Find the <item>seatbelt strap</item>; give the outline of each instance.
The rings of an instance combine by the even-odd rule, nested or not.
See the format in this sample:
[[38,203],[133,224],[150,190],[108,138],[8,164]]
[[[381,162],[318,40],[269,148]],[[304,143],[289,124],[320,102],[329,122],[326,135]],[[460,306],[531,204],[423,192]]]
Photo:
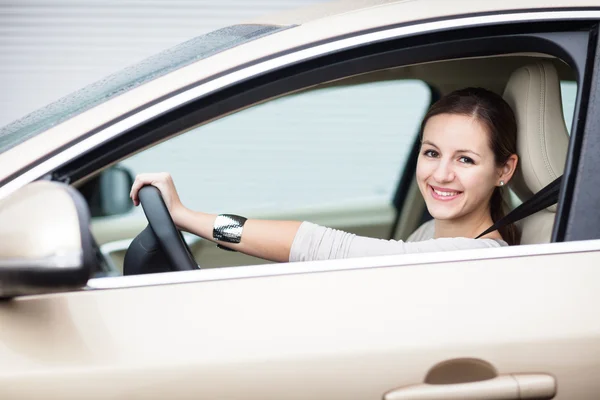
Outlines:
[[541,210],[557,203],[558,201],[562,175],[543,188],[526,201],[499,220],[495,222],[492,226],[475,238],[477,239],[489,233],[497,230],[506,225],[516,222],[529,216]]

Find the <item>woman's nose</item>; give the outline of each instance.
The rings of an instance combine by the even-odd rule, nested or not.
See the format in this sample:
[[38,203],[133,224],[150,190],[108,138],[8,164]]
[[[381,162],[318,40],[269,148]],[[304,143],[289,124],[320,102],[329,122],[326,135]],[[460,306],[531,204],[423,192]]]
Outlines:
[[440,161],[437,166],[436,170],[434,172],[433,176],[436,181],[441,182],[449,182],[454,180],[455,175],[451,165],[449,161]]

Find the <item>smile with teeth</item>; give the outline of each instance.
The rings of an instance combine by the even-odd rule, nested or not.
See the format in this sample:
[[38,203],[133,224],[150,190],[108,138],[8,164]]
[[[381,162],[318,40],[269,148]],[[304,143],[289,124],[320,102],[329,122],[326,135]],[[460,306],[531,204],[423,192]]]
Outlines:
[[447,197],[452,196],[459,194],[459,192],[447,192],[441,191],[434,189],[433,189],[436,194]]
[[430,187],[435,198],[446,200],[449,200],[461,194],[463,192],[458,191],[442,189],[443,188],[435,188],[431,186]]

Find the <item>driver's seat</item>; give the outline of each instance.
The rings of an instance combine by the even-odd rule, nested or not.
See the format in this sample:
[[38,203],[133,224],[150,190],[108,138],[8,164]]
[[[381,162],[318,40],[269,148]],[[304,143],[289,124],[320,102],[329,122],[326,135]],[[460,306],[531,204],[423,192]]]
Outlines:
[[[503,97],[513,109],[517,123],[517,151],[519,158],[518,168],[509,186],[521,200],[525,201],[541,189],[563,174],[567,153],[569,135],[565,124],[562,107],[560,83],[556,69],[549,61],[541,61],[516,69],[510,77],[505,89]],[[521,244],[545,243],[550,241],[556,212],[556,205],[529,216],[521,222]]]

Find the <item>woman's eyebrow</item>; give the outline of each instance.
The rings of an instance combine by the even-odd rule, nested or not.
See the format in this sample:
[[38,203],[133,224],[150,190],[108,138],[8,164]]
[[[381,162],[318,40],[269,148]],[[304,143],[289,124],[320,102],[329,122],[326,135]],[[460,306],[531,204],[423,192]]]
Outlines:
[[427,144],[432,146],[438,148],[435,144],[427,140],[422,141],[422,144]]
[[[455,153],[471,153],[479,157],[482,157],[476,152],[471,150],[465,149],[458,149],[460,150],[456,150]],[[422,143],[422,145],[427,144],[439,149],[434,143],[427,140],[423,140]]]
[[471,150],[463,149],[459,149],[461,150],[456,150],[457,153],[471,153],[477,155],[479,157],[481,157],[478,153]]

